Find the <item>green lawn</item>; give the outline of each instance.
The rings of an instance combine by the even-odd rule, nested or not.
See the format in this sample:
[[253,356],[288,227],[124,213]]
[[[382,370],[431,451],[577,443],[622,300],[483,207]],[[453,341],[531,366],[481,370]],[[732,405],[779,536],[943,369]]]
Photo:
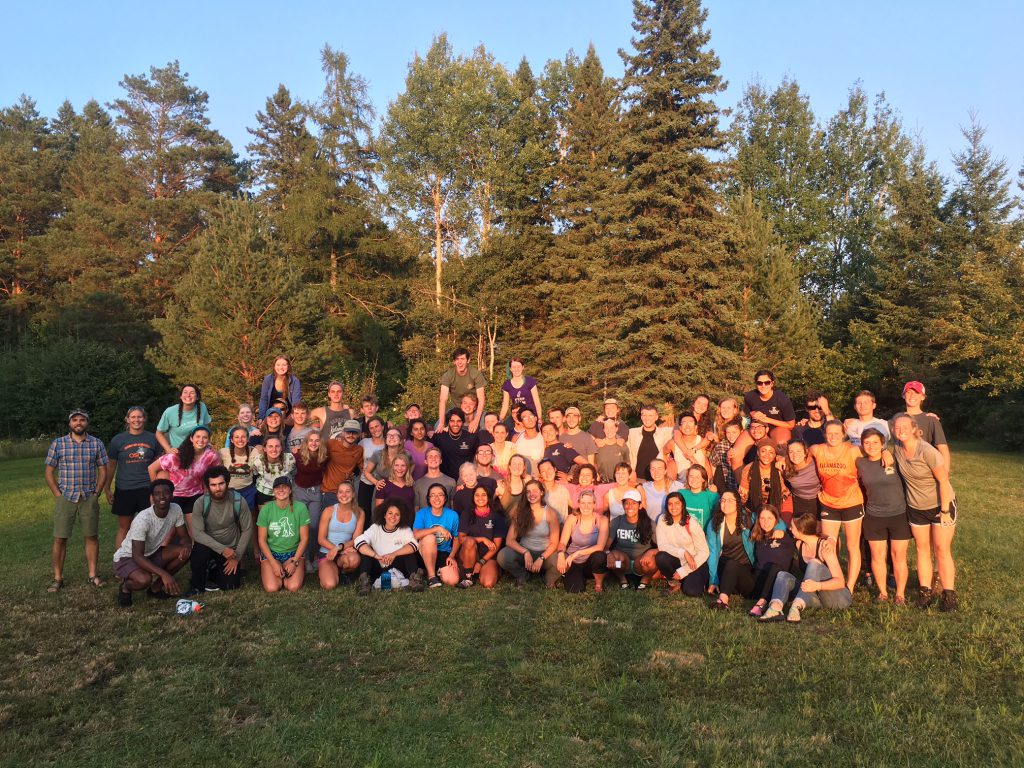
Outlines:
[[[263,595],[252,582],[240,592],[210,595],[202,615],[178,618],[171,603],[141,598],[127,611],[116,608],[114,584],[100,590],[87,585],[80,538],[70,543],[65,590],[48,596],[52,500],[43,484],[40,458],[0,463],[0,765],[144,765],[519,766],[754,765],[873,766],[1024,765],[1024,603],[1018,585],[1024,547],[1024,464],[1020,455],[999,454],[974,444],[954,448],[954,481],[962,507],[956,550],[961,611],[953,615],[877,606],[861,591],[848,613],[807,612],[803,626],[758,625],[738,610],[723,616],[696,600],[662,595],[659,591],[573,595],[502,585],[494,592],[445,590],[357,598],[351,588],[325,594],[311,581],[300,594]],[[101,573],[110,577],[114,520],[104,506]]]

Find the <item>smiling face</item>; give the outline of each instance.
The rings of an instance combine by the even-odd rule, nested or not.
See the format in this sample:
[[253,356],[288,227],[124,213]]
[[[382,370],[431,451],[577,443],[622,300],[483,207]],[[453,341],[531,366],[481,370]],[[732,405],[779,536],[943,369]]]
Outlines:
[[790,463],[796,466],[801,466],[807,461],[807,451],[804,445],[800,443],[794,443],[787,446],[787,455]]
[[[343,399],[343,386],[337,383],[334,383],[329,386],[328,393],[328,399],[332,406],[335,406],[341,403]],[[331,408],[334,410],[339,410],[336,408]]]
[[165,485],[161,484],[151,491],[151,500],[153,503],[154,510],[162,515],[168,511],[173,497],[173,489]]
[[489,500],[487,490],[481,486],[476,488],[473,494],[473,501],[475,506],[479,509],[483,509],[489,507]]
[[421,441],[425,439],[426,435],[426,428],[424,423],[420,422],[415,422],[409,430],[411,438],[416,441]]
[[588,492],[580,495],[578,502],[579,510],[582,515],[588,516],[593,515],[596,507],[594,496]]
[[614,476],[615,482],[619,485],[624,485],[628,483],[631,474],[629,468],[624,466],[617,466],[614,471]]
[[493,460],[493,449],[488,445],[483,445],[478,447],[476,454],[476,461],[479,466],[484,467],[490,466]]
[[434,471],[438,469],[442,462],[442,455],[439,449],[431,449],[425,455],[425,463],[428,470]]
[[862,448],[869,459],[876,461],[881,458],[883,452],[884,446],[882,439],[878,436],[873,434],[862,438]]
[[916,426],[914,420],[908,416],[900,416],[895,421],[893,425],[893,435],[895,439],[903,443],[913,440],[916,436]]
[[693,403],[693,411],[698,417],[708,412],[710,406],[710,402],[708,398],[704,396],[698,396]]
[[666,476],[666,466],[664,461],[660,459],[653,459],[649,465],[649,474],[654,482],[659,482]]
[[204,430],[198,430],[193,432],[190,439],[197,455],[203,452],[209,446],[209,433]]
[[696,433],[696,422],[692,416],[688,415],[684,415],[680,420],[680,431],[684,436],[691,437]]
[[310,452],[314,454],[320,451],[321,437],[320,433],[313,431],[307,437],[307,446]]
[[554,481],[556,477],[556,470],[553,464],[549,462],[544,462],[539,465],[538,471],[540,476],[545,483],[549,483]]
[[385,527],[390,530],[393,530],[397,528],[401,521],[401,510],[395,506],[390,506],[385,510],[384,517]]
[[521,411],[520,419],[522,424],[525,429],[530,430],[534,429],[537,424],[537,416],[530,410],[525,409]]
[[439,487],[433,487],[428,494],[428,501],[431,507],[435,509],[439,509],[443,508],[447,499],[447,495],[444,489]]
[[666,506],[666,510],[671,517],[675,519],[681,517],[683,510],[683,504],[681,499],[677,496],[671,496],[667,499]]
[[617,420],[607,418],[602,422],[604,437],[607,440],[612,440],[617,437],[618,425]]
[[543,491],[539,484],[534,481],[530,481],[527,485],[525,490],[526,498],[531,505],[535,505],[540,503],[543,497]]
[[292,489],[290,485],[283,483],[273,487],[273,495],[279,507],[287,506],[292,493]]
[[130,431],[137,433],[142,431],[145,423],[145,413],[139,409],[133,409],[126,415],[126,422]]
[[230,440],[233,448],[240,450],[244,450],[247,445],[249,440],[247,431],[245,428],[237,427],[232,430]]
[[453,412],[450,416],[448,422],[448,426],[449,434],[456,435],[461,433],[464,423],[463,417],[457,412]]
[[553,445],[557,440],[558,435],[556,427],[550,423],[546,423],[541,429],[541,434],[544,440],[545,445]]
[[727,422],[735,418],[738,413],[738,405],[735,399],[731,398],[724,398],[719,404],[718,412],[722,420]]
[[496,422],[491,429],[492,436],[494,437],[494,444],[501,445],[506,442],[508,434],[507,426],[501,422]]
[[392,447],[396,447],[400,445],[402,441],[401,434],[399,430],[392,428],[387,431],[385,438],[385,445]]
[[589,467],[582,467],[579,472],[578,479],[578,485],[585,486],[593,485],[595,481],[594,471]]
[[459,479],[465,486],[472,487],[476,485],[478,479],[478,475],[475,467],[471,464],[466,463],[462,465],[459,471]]
[[379,441],[384,434],[385,426],[379,419],[373,419],[366,424],[370,435],[375,441]]
[[308,416],[308,412],[305,407],[299,407],[297,406],[293,408],[291,416],[295,427],[301,427],[306,424]]
[[195,388],[191,386],[186,386],[182,388],[180,395],[180,400],[183,405],[190,406],[195,404],[198,398],[198,394]]
[[860,419],[864,421],[870,420],[873,416],[875,405],[874,398],[869,395],[861,394],[856,397],[854,401],[854,409]]
[[282,444],[279,438],[269,438],[265,441],[264,448],[266,458],[273,462],[280,458],[282,454]]
[[280,414],[275,412],[268,412],[265,419],[268,432],[276,432],[280,430],[282,422],[282,418]]
[[640,415],[642,424],[645,429],[650,430],[654,428],[658,419],[658,414],[656,409],[652,408],[642,408]]
[[511,360],[509,366],[512,377],[517,378],[517,379],[523,376],[524,370],[524,366],[522,362],[518,360]]
[[759,448],[758,449],[757,453],[760,464],[765,467],[770,466],[775,460],[777,456],[777,451],[774,445],[766,445]]
[[280,356],[275,359],[273,366],[275,374],[280,377],[286,376],[290,371],[290,365],[288,360],[285,356]]
[[580,414],[576,411],[572,410],[565,415],[565,424],[569,429],[574,430],[578,428],[581,420]]
[[247,404],[244,404],[239,407],[238,414],[238,420],[240,424],[249,425],[253,423],[254,415],[252,407]]
[[771,510],[762,508],[762,509],[758,516],[758,524],[764,532],[769,533],[773,530],[777,522],[776,518]]
[[392,478],[405,478],[408,472],[408,463],[404,457],[400,456],[394,459],[392,463]]
[[347,506],[351,504],[354,498],[354,491],[352,486],[347,483],[342,483],[338,485],[337,496],[339,503]]
[[843,442],[845,437],[845,433],[841,424],[829,424],[825,429],[825,436],[826,442],[829,447],[839,447]]
[[459,376],[463,376],[468,369],[469,361],[469,357],[463,354],[456,356],[453,360],[454,368]]
[[722,496],[719,503],[722,511],[727,517],[735,514],[738,512],[738,498],[734,492],[730,491],[726,491]]
[[702,473],[698,468],[694,466],[689,469],[686,476],[687,484],[688,489],[693,492],[700,492],[704,486],[704,481]]

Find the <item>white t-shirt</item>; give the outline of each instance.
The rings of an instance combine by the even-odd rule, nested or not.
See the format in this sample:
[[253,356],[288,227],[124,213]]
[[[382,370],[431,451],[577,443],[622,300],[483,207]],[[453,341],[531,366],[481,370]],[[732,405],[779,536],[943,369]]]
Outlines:
[[355,540],[356,549],[367,542],[378,555],[388,555],[411,543],[416,549],[416,540],[411,528],[399,527],[394,531],[388,532],[380,525],[374,524]]
[[163,520],[157,516],[152,506],[142,511],[135,517],[125,538],[113,557],[115,563],[127,558],[131,558],[133,554],[132,541],[144,541],[144,555],[148,557],[158,550],[163,544],[171,530],[177,526],[184,525],[184,519],[181,507],[177,504],[171,502],[169,510]]

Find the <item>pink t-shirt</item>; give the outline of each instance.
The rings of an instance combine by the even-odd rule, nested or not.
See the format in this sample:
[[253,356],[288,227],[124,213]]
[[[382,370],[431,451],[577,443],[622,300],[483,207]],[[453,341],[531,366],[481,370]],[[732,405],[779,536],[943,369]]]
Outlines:
[[189,468],[184,470],[180,468],[177,454],[163,454],[159,460],[161,468],[168,472],[169,478],[174,485],[174,495],[180,497],[187,497],[199,495],[204,492],[203,475],[209,467],[221,464],[221,460],[217,452],[208,447],[203,453],[195,458]]

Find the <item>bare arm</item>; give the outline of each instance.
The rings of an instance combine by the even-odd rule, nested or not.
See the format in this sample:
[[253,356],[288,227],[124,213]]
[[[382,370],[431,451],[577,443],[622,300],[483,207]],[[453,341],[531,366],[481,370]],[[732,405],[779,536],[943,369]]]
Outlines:
[[48,486],[55,497],[59,497],[62,495],[58,487],[56,480],[56,474],[54,469],[51,465],[46,465],[45,470],[45,480]]

